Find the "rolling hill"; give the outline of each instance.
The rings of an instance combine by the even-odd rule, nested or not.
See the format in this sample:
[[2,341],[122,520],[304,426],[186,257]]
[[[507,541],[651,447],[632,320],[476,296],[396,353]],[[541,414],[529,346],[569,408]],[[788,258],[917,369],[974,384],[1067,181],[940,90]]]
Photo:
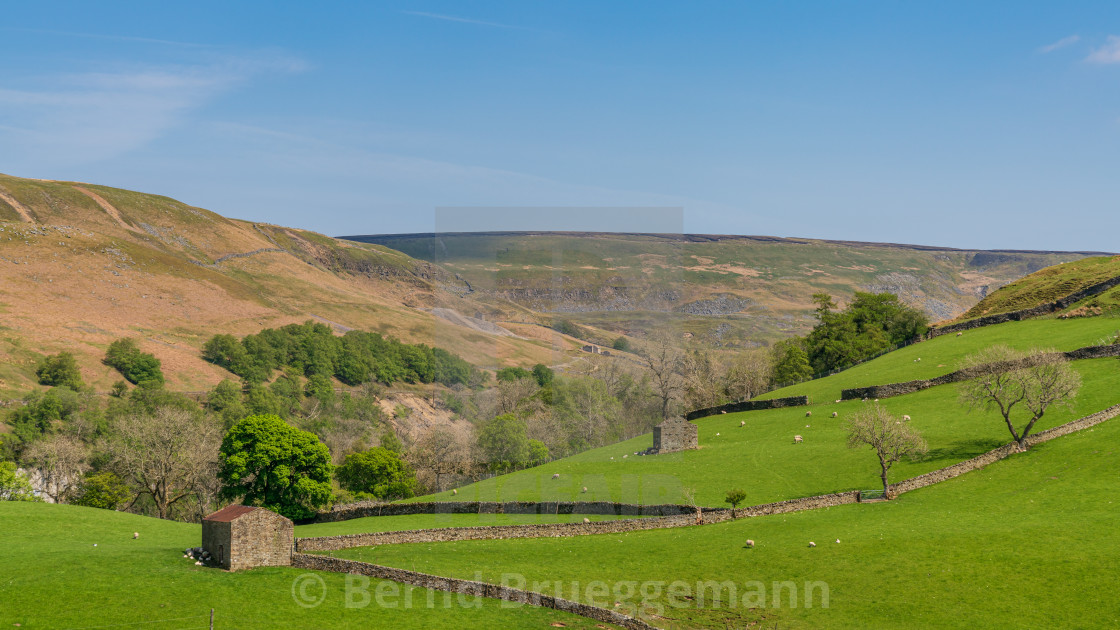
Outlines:
[[1095,254],[1091,252],[982,251],[929,246],[729,235],[583,233],[579,232],[496,232],[346,236],[347,240],[383,245],[436,264],[465,279],[489,306],[492,317],[507,320],[524,319],[527,310],[537,314],[536,321],[564,318],[605,332],[592,340],[609,344],[611,334],[643,335],[646,331],[669,326],[698,344],[729,348],[751,346],[806,332],[813,324],[811,295],[823,291],[845,301],[856,291],[893,292],[937,321],[959,316],[998,287],[1043,268]]
[[119,376],[99,363],[107,344],[121,336],[137,337],[142,348],[160,358],[173,390],[204,390],[229,374],[201,360],[199,347],[214,333],[243,334],[310,319],[332,324],[339,332],[351,328],[383,332],[409,342],[449,347],[483,368],[552,361],[556,353],[578,343],[558,335],[540,338],[495,334],[432,314],[436,307],[474,313],[467,284],[441,268],[380,246],[341,241],[308,231],[232,219],[164,197],[88,184],[24,179],[0,175],[0,358],[0,396],[21,395],[34,386],[33,365],[44,354],[67,350],[77,354],[86,382],[104,392]]

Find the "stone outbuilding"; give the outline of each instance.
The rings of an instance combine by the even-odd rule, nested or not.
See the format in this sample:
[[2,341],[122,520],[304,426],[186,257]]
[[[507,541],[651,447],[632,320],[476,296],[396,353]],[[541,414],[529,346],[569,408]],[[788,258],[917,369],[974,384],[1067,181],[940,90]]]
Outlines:
[[287,566],[291,564],[294,540],[294,527],[292,521],[265,508],[232,504],[205,517],[202,522],[202,548],[209,552],[214,561],[222,568],[233,571],[262,566]]
[[653,429],[653,453],[667,453],[698,448],[698,426],[681,418],[671,418],[658,425]]

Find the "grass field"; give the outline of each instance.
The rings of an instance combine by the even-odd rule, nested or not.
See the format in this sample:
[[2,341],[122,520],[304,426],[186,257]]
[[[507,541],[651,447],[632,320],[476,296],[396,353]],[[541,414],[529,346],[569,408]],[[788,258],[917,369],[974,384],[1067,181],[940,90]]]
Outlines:
[[[879,468],[872,451],[847,449],[842,420],[865,404],[859,401],[813,406],[814,417],[806,419],[804,407],[725,414],[698,420],[700,449],[692,451],[644,457],[632,455],[652,445],[649,435],[551,462],[542,466],[485,480],[460,489],[454,498],[448,491],[416,500],[609,500],[633,503],[677,503],[684,500],[683,490],[692,489],[700,505],[725,506],[724,495],[731,488],[742,488],[747,494],[746,504],[757,504],[837,491],[876,488]],[[998,413],[967,412],[957,401],[958,385],[947,385],[882,401],[896,415],[908,414],[930,444],[930,454],[919,462],[901,461],[892,470],[891,481],[898,481],[967,459],[1012,440]],[[1035,432],[1096,412],[1120,401],[1120,362],[1110,358],[1074,362],[1084,384],[1072,409],[1053,408],[1036,426]],[[804,443],[794,444],[793,435],[804,435]],[[837,420],[829,417],[833,410],[839,413]]]
[[[549,628],[558,623],[577,628],[595,628],[596,624],[584,618],[529,606],[507,607],[495,600],[480,600],[480,606],[461,607],[455,598],[444,608],[444,594],[384,582],[391,595],[381,601],[397,608],[374,605],[346,607],[345,575],[319,572],[322,588],[302,570],[276,567],[233,573],[198,566],[181,556],[183,549],[200,544],[201,526],[89,508],[0,501],[0,628],[105,628],[153,630],[207,627],[210,608],[215,608],[215,628],[448,628],[481,627],[504,628]],[[312,580],[309,598],[325,592],[325,600],[316,607],[302,607],[293,596],[293,581]],[[368,585],[370,595],[375,595],[379,581]],[[361,595],[356,590],[350,601],[361,604]],[[141,532],[138,540],[131,539],[134,531]],[[427,606],[431,592],[435,606]]]
[[1113,338],[1120,329],[1120,317],[1094,317],[1064,320],[1040,319],[1006,323],[967,331],[963,336],[945,335],[905,347],[831,376],[775,390],[758,397],[767,399],[807,394],[811,403],[827,403],[839,398],[842,389],[933,378],[960,369],[962,358],[992,345],[1003,344],[1022,350],[1039,347],[1068,351],[1095,344],[1104,338]]
[[[1109,628],[1120,625],[1115,576],[1120,574],[1120,528],[1116,528],[1120,487],[1116,464],[1120,451],[1120,421],[1114,419],[1094,428],[1049,442],[979,471],[878,504],[848,505],[822,510],[747,519],[703,527],[557,539],[527,539],[382,546],[334,553],[350,557],[375,557],[378,563],[457,577],[473,576],[480,558],[494,558],[482,572],[487,581],[517,584],[518,578],[545,591],[600,604],[625,600],[623,610],[638,608],[647,593],[645,612],[662,612],[653,622],[665,627],[857,628]],[[670,598],[667,584],[680,579],[695,597],[697,581],[730,581],[737,586],[735,607],[726,589],[715,604],[710,590],[702,608],[698,599]],[[806,581],[827,583],[828,607],[823,607],[819,583],[809,609],[803,605]],[[790,606],[787,588],[774,606],[774,581],[791,581],[798,589],[797,606]],[[766,595],[765,607],[746,608],[742,597],[757,595],[760,585]],[[586,590],[595,579],[606,584],[604,592]],[[757,541],[754,550],[744,547],[747,538]]]
[[488,514],[422,514],[418,515],[384,516],[359,518],[346,521],[295,526],[295,537],[313,537],[437,528],[533,524],[567,523],[582,522],[584,518],[594,521],[616,520],[622,518],[635,518],[630,516],[621,517],[608,515]]

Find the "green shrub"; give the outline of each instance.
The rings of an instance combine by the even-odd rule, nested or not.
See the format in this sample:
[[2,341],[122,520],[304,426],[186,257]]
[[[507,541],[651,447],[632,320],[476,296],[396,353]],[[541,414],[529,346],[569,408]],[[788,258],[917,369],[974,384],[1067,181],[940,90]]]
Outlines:
[[36,370],[36,375],[40,384],[50,386],[64,386],[76,391],[80,390],[84,386],[78,366],[73,354],[66,352],[62,352],[56,355],[47,356],[40,362]]
[[120,372],[130,382],[134,384],[150,384],[162,386],[164,382],[164,376],[161,370],[161,361],[151,354],[142,352],[132,338],[123,338],[111,343],[102,362]]

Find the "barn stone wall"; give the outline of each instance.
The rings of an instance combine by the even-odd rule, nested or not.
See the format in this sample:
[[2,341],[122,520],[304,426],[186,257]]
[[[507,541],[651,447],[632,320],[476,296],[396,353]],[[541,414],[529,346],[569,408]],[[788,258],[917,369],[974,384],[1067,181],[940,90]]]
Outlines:
[[653,450],[659,453],[667,453],[698,448],[698,427],[692,423],[679,419],[671,419],[660,424],[653,429]]

